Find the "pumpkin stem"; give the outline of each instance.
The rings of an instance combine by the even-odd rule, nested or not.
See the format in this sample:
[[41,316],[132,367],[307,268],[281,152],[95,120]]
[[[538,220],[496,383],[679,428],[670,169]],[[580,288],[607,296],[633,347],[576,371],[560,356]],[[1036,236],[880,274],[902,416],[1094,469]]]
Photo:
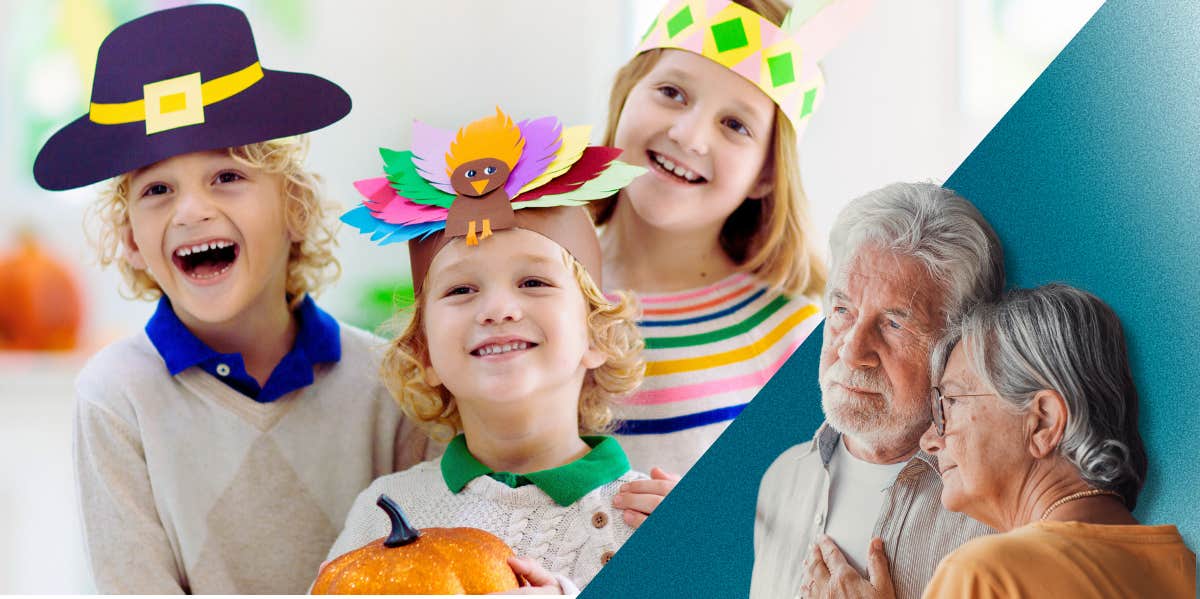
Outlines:
[[383,544],[387,547],[398,547],[414,542],[419,536],[421,531],[410,524],[404,513],[398,504],[385,494],[380,494],[376,504],[385,511],[391,521],[391,532]]

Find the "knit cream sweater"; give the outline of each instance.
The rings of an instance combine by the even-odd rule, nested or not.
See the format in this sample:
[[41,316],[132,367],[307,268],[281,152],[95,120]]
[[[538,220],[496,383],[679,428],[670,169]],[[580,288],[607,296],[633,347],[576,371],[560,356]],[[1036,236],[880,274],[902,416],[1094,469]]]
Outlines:
[[619,478],[592,491],[569,506],[560,506],[533,484],[512,488],[488,476],[481,476],[471,481],[457,494],[451,492],[444,481],[438,460],[423,462],[409,470],[379,478],[359,495],[350,511],[345,527],[330,551],[329,560],[388,535],[390,520],[376,504],[379,494],[385,493],[399,504],[415,527],[474,527],[493,533],[506,542],[516,555],[536,560],[551,573],[564,576],[582,589],[600,570],[612,555],[634,532],[623,520],[622,511],[613,508],[612,499],[621,484],[647,478],[643,473],[628,471]]
[[303,594],[338,532],[356,494],[376,478],[440,453],[401,413],[377,378],[379,339],[344,324],[340,326],[341,362],[316,366],[313,384],[265,405],[245,397],[195,366],[172,378],[145,333],[119,341],[99,352],[85,367],[77,380],[77,411],[74,442],[77,481],[88,553],[98,591],[123,594],[218,593]]

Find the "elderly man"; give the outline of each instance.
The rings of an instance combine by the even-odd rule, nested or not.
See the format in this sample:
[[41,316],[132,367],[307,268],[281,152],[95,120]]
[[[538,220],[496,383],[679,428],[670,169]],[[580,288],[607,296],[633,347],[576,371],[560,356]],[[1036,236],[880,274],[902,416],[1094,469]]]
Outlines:
[[[920,450],[919,439],[930,423],[930,356],[932,347],[956,312],[972,302],[998,297],[1004,282],[1002,251],[995,233],[972,205],[952,192],[933,184],[895,184],[853,201],[839,215],[830,234],[831,274],[824,299],[826,316],[820,366],[822,408],[826,417],[812,441],[791,447],[774,462],[763,477],[758,498],[751,597],[762,598],[829,595],[919,597],[942,557],[967,540],[991,532],[986,526],[941,507],[942,486],[935,460]],[[890,571],[895,589],[882,574]]]

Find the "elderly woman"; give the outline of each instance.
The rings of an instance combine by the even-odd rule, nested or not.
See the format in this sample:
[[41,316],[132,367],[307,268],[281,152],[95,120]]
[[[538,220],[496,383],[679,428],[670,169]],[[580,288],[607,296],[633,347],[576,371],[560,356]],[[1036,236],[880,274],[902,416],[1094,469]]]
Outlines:
[[1112,310],[1095,296],[1067,286],[1051,285],[1035,289],[1012,291],[997,303],[978,306],[968,312],[934,351],[931,401],[934,422],[921,440],[922,449],[936,456],[943,479],[942,503],[950,510],[962,512],[1002,532],[970,541],[943,559],[923,597],[1193,597],[1195,592],[1195,557],[1173,525],[1141,526],[1131,513],[1146,476],[1147,462],[1137,426],[1137,394],[1130,371],[1121,325]]

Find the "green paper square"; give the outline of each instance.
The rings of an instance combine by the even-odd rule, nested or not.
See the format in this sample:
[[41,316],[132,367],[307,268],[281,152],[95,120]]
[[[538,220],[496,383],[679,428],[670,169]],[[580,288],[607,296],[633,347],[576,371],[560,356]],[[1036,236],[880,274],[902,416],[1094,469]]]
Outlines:
[[717,51],[722,53],[727,51],[734,50],[748,46],[749,44],[741,18],[739,17],[711,26]]
[[641,39],[644,42],[651,34],[654,30],[658,23],[658,17],[655,18],[650,25],[643,35]]
[[685,7],[668,20],[667,27],[669,38],[673,38],[679,33],[694,23],[694,20],[689,5]]
[[768,66],[773,86],[778,87],[795,81],[795,76],[791,52],[787,52],[767,59]]
[[801,111],[799,118],[804,118],[812,111],[818,90],[814,87],[806,92],[805,95]]

